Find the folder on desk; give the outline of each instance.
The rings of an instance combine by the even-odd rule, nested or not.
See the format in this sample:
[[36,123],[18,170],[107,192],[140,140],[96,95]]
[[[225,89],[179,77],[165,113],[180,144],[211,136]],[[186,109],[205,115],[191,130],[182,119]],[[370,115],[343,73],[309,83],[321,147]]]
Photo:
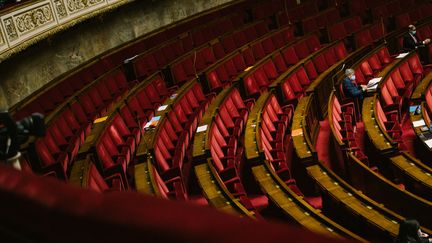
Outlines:
[[160,119],[160,116],[157,116],[153,117],[149,122],[148,121],[144,127],[144,129],[146,129],[153,128],[157,126]]

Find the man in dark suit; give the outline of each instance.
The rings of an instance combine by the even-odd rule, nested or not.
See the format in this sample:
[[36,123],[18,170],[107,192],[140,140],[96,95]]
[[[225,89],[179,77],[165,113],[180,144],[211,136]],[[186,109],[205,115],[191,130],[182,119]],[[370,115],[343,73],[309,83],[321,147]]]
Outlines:
[[420,46],[426,45],[426,44],[430,43],[430,39],[426,39],[422,41],[417,35],[416,32],[416,27],[413,25],[409,25],[408,28],[408,32],[404,35],[403,40],[403,46],[404,50],[409,51],[415,50],[416,49]]
[[406,51],[412,51],[418,49],[419,49],[419,53],[421,61],[424,63],[429,63],[428,53],[426,48],[423,47],[431,42],[429,38],[422,40],[417,36],[416,32],[416,28],[413,24],[408,26],[408,31],[403,37],[403,50]]
[[346,97],[357,98],[361,101],[362,99],[363,101],[363,93],[366,91],[367,87],[366,85],[357,85],[355,81],[355,73],[353,69],[346,69],[345,72],[345,76],[346,76],[343,81],[343,90]]

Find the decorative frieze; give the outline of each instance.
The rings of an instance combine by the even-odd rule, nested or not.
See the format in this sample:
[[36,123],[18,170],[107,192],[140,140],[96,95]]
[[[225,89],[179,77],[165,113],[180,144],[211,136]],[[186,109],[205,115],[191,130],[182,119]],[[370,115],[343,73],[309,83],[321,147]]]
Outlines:
[[15,52],[21,51],[29,45],[49,36],[63,29],[67,26],[71,26],[81,21],[126,3],[134,1],[132,0],[47,0],[43,1],[38,1],[25,3],[19,8],[12,8],[10,12],[3,13],[0,17],[0,62]]
[[23,13],[14,16],[17,28],[20,34],[26,33],[27,32],[32,31],[41,26],[52,22],[54,21],[52,9],[50,3],[48,3],[33,9],[32,9]]

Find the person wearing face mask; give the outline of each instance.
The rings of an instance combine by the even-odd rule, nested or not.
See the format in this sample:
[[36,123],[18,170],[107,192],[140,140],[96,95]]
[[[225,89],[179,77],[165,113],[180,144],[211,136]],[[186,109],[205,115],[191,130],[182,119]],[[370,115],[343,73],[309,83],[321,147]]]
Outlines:
[[367,90],[367,86],[365,85],[357,85],[355,78],[355,73],[353,69],[346,69],[345,72],[345,77],[343,81],[343,91],[345,95],[345,96],[353,98],[358,98],[363,101],[363,93]]
[[422,46],[430,43],[430,39],[421,40],[417,35],[416,32],[416,27],[413,25],[409,25],[408,28],[408,33],[405,34],[403,38],[403,47],[405,51],[411,51],[416,49],[420,46]]
[[396,243],[427,243],[432,242],[432,239],[428,237],[430,236],[429,235],[421,231],[420,226],[418,221],[413,219],[406,219],[400,223],[398,235],[394,241]]

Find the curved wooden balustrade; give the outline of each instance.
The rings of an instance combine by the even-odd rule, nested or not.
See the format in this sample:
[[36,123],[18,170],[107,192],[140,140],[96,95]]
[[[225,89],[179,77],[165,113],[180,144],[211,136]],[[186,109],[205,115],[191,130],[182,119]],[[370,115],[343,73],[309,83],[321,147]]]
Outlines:
[[365,241],[364,239],[343,227],[324,215],[323,215],[321,211],[316,209],[311,206],[289,188],[275,173],[267,161],[264,161],[262,165],[259,165],[252,168],[252,172],[262,189],[269,197],[277,207],[281,209],[288,217],[304,227],[312,231],[336,237],[342,236],[346,238],[353,239],[360,241]]
[[240,203],[239,199],[233,197],[232,194],[226,187],[217,174],[218,173],[212,164],[213,164],[212,159],[208,157],[208,162],[195,166],[195,173],[197,177],[199,184],[203,191],[204,196],[208,200],[209,204],[218,209],[227,212],[234,213],[251,218],[255,218],[254,212],[247,209]]

